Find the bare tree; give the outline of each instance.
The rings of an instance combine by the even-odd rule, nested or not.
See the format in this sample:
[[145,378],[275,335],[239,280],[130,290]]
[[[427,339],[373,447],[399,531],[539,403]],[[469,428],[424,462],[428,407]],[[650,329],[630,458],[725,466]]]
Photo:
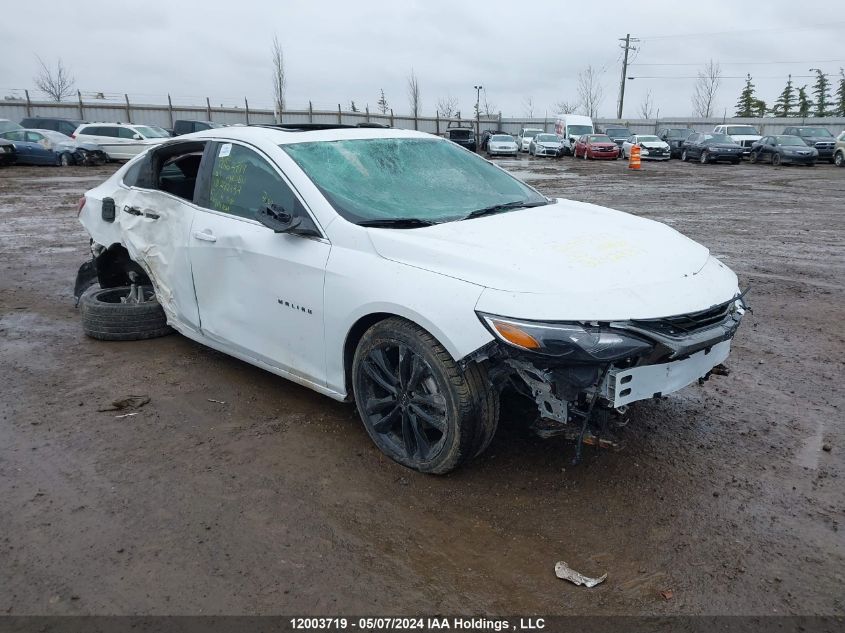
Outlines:
[[438,99],[437,108],[440,116],[446,118],[452,118],[458,110],[458,99],[450,95]]
[[58,59],[55,68],[49,68],[40,57],[37,57],[40,67],[39,74],[34,77],[34,82],[38,89],[45,93],[52,101],[60,102],[65,98],[73,94],[74,90],[75,79],[70,74],[68,70],[63,64],[61,58]]
[[407,78],[407,88],[409,103],[414,118],[418,118],[421,108],[421,98],[419,82],[414,70],[412,68]]
[[556,102],[555,107],[556,113],[563,114],[570,114],[574,113],[577,109],[577,105],[571,102],[564,100]]
[[523,99],[523,106],[526,118],[534,118],[534,105],[533,98],[529,96]]
[[590,65],[578,74],[578,85],[579,105],[584,113],[592,118],[598,117],[598,109],[603,99],[603,89],[599,81],[600,72],[595,69]]
[[286,74],[283,50],[277,36],[275,34],[273,38],[272,53],[273,76],[274,106],[277,115],[280,120],[282,112],[285,110]]
[[481,114],[486,117],[491,117],[496,116],[497,110],[496,105],[492,103],[488,100],[486,89],[482,89],[481,102],[480,109],[481,107]]
[[698,78],[697,78],[692,99],[693,113],[696,117],[707,118],[711,117],[715,109],[715,98],[721,82],[722,75],[720,65],[711,59],[705,66],[703,70],[698,72]]
[[651,119],[652,117],[654,106],[652,91],[648,90],[640,106],[640,113],[643,119]]

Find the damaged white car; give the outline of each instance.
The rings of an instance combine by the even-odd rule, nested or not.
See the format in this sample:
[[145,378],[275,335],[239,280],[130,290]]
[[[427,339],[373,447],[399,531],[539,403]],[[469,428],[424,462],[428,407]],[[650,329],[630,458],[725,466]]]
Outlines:
[[366,429],[377,447],[395,461],[422,472],[445,473],[485,450],[496,431],[501,391],[507,386],[530,398],[542,433],[598,443],[612,430],[613,414],[635,401],[666,395],[704,377],[725,360],[745,309],[734,273],[701,246],[663,224],[594,205],[546,197],[484,159],[444,139],[413,131],[335,126],[255,126],[209,130],[167,141],[127,164],[80,200],[80,220],[91,236],[93,258],[81,267],[76,283],[85,333],[100,339],[139,339],[162,335],[172,330],[339,400],[354,400]]

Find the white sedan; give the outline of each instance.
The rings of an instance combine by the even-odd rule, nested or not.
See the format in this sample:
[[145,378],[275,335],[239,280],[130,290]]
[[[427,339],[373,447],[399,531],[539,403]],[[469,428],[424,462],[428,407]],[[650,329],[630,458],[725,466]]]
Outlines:
[[701,246],[662,223],[587,203],[547,198],[490,162],[443,139],[418,132],[393,129],[253,126],[215,129],[175,138],[132,160],[80,201],[80,220],[92,239],[92,259],[81,266],[76,286],[85,333],[102,340],[144,339],[176,332],[340,401],[353,401],[374,444],[394,461],[422,472],[445,473],[484,451],[496,431],[501,390],[511,384],[534,401],[544,433],[585,440],[614,428],[605,415],[638,400],[669,394],[705,376],[726,359],[745,307],[733,272]]
[[670,148],[669,144],[654,135],[633,135],[622,143],[622,150],[624,158],[630,158],[630,151],[633,146],[639,146],[641,150],[641,158],[644,160],[669,160],[671,156]]
[[491,136],[488,141],[486,151],[488,156],[516,156],[519,150],[516,140],[510,134],[496,134]]

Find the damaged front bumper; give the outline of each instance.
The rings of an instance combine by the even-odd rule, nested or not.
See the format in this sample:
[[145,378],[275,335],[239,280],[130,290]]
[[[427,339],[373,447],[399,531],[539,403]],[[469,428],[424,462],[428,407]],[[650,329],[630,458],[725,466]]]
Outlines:
[[[496,344],[496,352],[488,355],[494,367],[494,375],[535,401],[542,422],[540,434],[546,436],[560,434],[583,439],[590,424],[594,427],[587,436],[597,440],[606,429],[607,412],[622,410],[635,401],[663,397],[697,381],[706,380],[714,369],[728,358],[732,340],[747,307],[740,294],[730,301],[700,312],[661,319],[591,324],[585,326],[599,342],[598,331],[635,337],[647,343],[637,348],[629,344],[632,355],[624,357],[613,356],[596,344],[590,350],[598,356],[606,353],[606,359],[587,360],[572,353],[554,355],[519,348],[489,325],[497,319],[481,315],[502,342]],[[519,334],[534,334],[539,340],[539,349],[560,352],[542,339],[544,325],[538,325],[536,329],[526,329]],[[513,338],[529,345],[527,339]],[[515,322],[502,320],[509,325]]]

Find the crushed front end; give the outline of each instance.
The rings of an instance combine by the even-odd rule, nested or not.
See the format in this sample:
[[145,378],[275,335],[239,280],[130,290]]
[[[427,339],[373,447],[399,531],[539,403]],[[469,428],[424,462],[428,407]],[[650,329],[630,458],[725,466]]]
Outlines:
[[742,294],[703,311],[657,319],[582,323],[529,321],[479,313],[481,320],[496,338],[495,347],[487,352],[493,376],[499,387],[510,386],[536,403],[539,417],[533,428],[541,436],[561,435],[578,440],[579,456],[581,443],[615,446],[614,429],[625,424],[624,412],[627,405],[639,400],[662,397],[694,382],[706,380],[713,372],[721,373],[721,365],[728,357],[732,339],[747,308]]

